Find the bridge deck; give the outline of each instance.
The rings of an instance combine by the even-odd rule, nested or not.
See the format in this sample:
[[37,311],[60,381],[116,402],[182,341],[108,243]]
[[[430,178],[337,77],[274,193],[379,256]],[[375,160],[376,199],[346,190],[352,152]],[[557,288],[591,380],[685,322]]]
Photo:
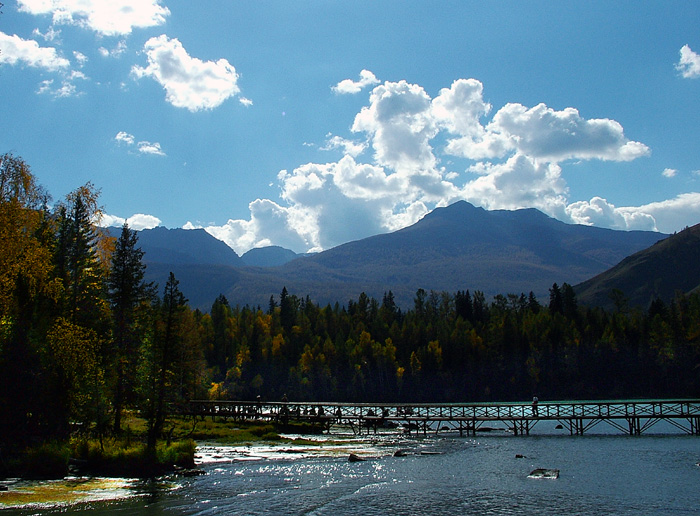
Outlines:
[[184,410],[184,414],[194,416],[232,419],[238,421],[310,422],[330,431],[332,425],[349,425],[356,431],[402,426],[407,430],[436,431],[445,429],[474,434],[488,423],[502,423],[516,434],[527,434],[540,421],[555,421],[564,426],[573,435],[581,435],[602,422],[628,435],[640,435],[660,421],[665,421],[687,434],[700,436],[700,400],[627,400],[540,402],[535,406],[531,403],[468,403],[422,404],[303,402],[220,401],[192,400]]

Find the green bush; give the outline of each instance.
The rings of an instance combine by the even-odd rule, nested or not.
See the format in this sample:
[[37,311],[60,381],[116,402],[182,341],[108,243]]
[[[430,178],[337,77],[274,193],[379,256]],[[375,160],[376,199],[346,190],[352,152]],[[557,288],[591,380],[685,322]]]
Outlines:
[[21,476],[25,478],[43,479],[54,478],[61,478],[67,474],[70,451],[69,447],[65,444],[57,442],[48,442],[27,450],[20,464],[18,464],[18,470],[22,472]]

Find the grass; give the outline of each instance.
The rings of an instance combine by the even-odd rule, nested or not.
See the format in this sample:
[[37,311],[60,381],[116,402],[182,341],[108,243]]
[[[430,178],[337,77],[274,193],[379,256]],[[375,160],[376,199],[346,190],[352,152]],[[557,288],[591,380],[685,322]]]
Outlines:
[[83,437],[75,437],[69,442],[49,442],[31,448],[8,464],[4,471],[0,471],[0,476],[15,476],[28,479],[53,479],[65,477],[69,472],[110,477],[153,477],[181,468],[195,468],[194,458],[197,440],[224,444],[268,442],[290,443],[296,445],[310,442],[305,440],[284,438],[279,434],[282,430],[299,434],[317,433],[317,429],[308,424],[288,425],[284,427],[268,423],[247,423],[219,420],[174,417],[167,420],[164,430],[164,439],[157,445],[155,462],[147,456],[145,447],[146,421],[134,414],[125,414],[123,430],[119,436],[100,440]]
[[124,480],[118,479],[94,478],[81,478],[39,483],[41,484],[21,485],[0,493],[0,510],[7,508],[22,508],[30,505],[41,506],[49,505],[53,508],[57,505],[69,504],[89,499],[91,494],[99,492],[103,498],[105,494],[114,493],[129,487]]

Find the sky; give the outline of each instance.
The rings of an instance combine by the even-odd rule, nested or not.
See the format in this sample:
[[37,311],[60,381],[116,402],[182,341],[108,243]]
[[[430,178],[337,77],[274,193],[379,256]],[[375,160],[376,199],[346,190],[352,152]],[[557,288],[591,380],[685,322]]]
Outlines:
[[92,0],[3,0],[0,28],[0,151],[24,158],[38,180],[57,200],[89,181],[101,190],[102,224],[133,227],[203,228],[241,254],[254,247],[277,245],[299,252],[318,251],[413,224],[434,208],[465,200],[487,209],[536,208],[564,222],[627,230],[652,230],[671,233],[700,222],[700,3],[683,1],[391,1],[280,1]]

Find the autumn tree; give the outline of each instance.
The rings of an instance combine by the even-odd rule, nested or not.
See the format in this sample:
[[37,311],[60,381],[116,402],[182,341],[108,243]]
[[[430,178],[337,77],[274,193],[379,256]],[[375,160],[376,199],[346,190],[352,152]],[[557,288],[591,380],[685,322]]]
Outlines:
[[44,383],[40,381],[42,370],[41,358],[42,344],[33,330],[45,316],[37,308],[41,299],[55,297],[60,285],[52,279],[50,242],[45,242],[43,228],[51,224],[45,207],[50,197],[38,184],[29,167],[23,160],[10,154],[5,154],[0,157],[0,415],[0,447],[13,449],[48,430],[44,413]]

